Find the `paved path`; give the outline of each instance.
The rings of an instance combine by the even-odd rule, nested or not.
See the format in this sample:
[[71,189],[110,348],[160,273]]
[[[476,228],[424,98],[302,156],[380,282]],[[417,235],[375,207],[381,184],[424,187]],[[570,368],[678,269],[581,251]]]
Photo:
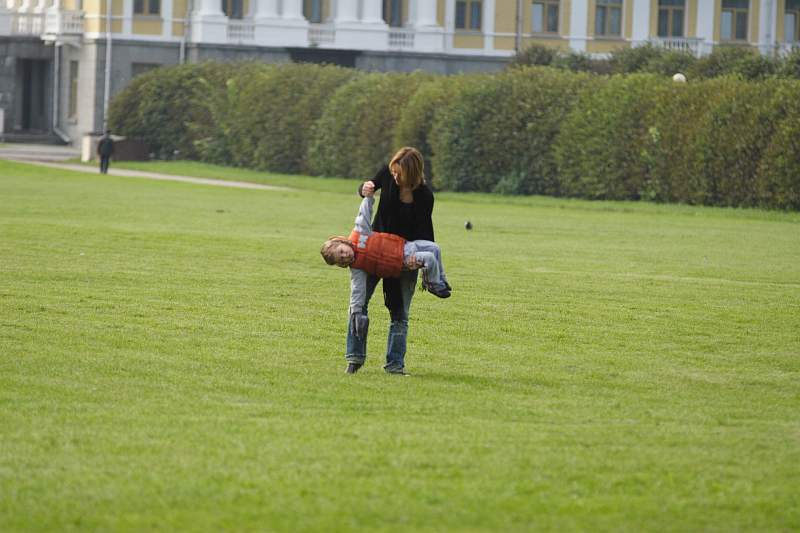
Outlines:
[[38,144],[0,143],[0,159],[23,161],[27,162],[40,161],[61,161],[80,157],[80,149],[66,146]]
[[[0,159],[29,163],[54,168],[99,174],[99,169],[95,166],[89,166],[63,162],[77,157],[81,154],[76,148],[46,145],[5,144],[0,146]],[[115,169],[111,167],[108,175],[170,181],[225,187],[261,190],[283,191],[294,190],[292,188],[246,182],[182,176],[123,169]]]

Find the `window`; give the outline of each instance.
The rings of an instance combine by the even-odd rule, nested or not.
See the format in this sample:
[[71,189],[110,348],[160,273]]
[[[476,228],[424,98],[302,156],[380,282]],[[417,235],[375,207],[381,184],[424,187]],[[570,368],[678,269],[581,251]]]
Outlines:
[[322,23],[322,0],[304,0],[303,5],[303,12],[304,16],[309,22],[314,23]]
[[456,19],[455,23],[456,29],[464,29],[480,31],[482,27],[482,2],[479,0],[458,0],[456,3]]
[[749,0],[722,0],[721,37],[722,40],[747,40],[749,7]]
[[559,5],[558,0],[535,0],[532,5],[532,24],[531,28],[533,33],[558,33],[558,27]]
[[139,15],[160,15],[160,0],[134,0],[134,14]]
[[78,84],[78,79],[79,61],[69,61],[69,93],[68,114],[68,118],[74,119],[77,114]]
[[225,15],[231,19],[243,19],[243,0],[222,0],[222,9]]
[[383,7],[383,17],[385,22],[391,27],[403,27],[403,0],[384,0]]
[[796,42],[800,37],[800,0],[786,0],[786,4],[784,18],[784,42]]
[[595,22],[595,35],[604,36],[621,36],[622,0],[597,0]]
[[683,38],[684,34],[685,0],[659,0],[658,5],[658,36],[667,38],[672,37]]

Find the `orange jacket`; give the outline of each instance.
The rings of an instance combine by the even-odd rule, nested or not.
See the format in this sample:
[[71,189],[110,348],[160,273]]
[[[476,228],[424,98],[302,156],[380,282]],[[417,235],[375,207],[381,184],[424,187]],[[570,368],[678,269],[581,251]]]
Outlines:
[[349,266],[357,268],[382,278],[395,278],[400,277],[403,266],[405,239],[395,234],[376,232],[368,234],[362,234],[354,230],[349,237],[354,247],[355,257],[354,262]]

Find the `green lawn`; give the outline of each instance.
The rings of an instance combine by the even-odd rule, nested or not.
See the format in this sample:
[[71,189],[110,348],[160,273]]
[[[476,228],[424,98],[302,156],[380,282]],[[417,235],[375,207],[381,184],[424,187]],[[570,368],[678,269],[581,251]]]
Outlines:
[[[294,191],[254,191],[78,173],[0,162],[0,531],[51,530],[507,531],[511,530],[690,531],[791,531],[800,525],[800,214],[688,207],[449,194],[438,194],[434,220],[454,294],[448,301],[418,292],[413,304],[407,361],[410,379],[385,375],[381,369],[388,317],[379,294],[373,301],[369,359],[361,374],[343,375],[348,273],[323,263],[318,249],[326,236],[349,231],[358,205],[354,182],[260,175],[262,182],[297,185]],[[176,173],[220,174],[220,168],[192,165]]]

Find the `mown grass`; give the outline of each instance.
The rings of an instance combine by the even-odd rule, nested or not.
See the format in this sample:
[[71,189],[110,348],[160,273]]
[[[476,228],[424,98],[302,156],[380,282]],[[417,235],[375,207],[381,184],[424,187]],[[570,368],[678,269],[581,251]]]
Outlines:
[[[512,201],[476,195],[439,194],[434,221],[455,295],[446,302],[420,292],[413,301],[407,364],[412,378],[387,377],[380,369],[388,319],[379,295],[373,300],[369,363],[356,377],[342,374],[348,279],[345,271],[324,265],[317,252],[324,237],[349,230],[358,204],[354,182],[265,176],[265,182],[296,186],[294,191],[251,191],[85,174],[0,161],[0,530],[384,530],[388,531],[527,530],[787,531],[800,528],[800,218],[797,214],[536,198]],[[198,166],[176,172],[203,175]]]

